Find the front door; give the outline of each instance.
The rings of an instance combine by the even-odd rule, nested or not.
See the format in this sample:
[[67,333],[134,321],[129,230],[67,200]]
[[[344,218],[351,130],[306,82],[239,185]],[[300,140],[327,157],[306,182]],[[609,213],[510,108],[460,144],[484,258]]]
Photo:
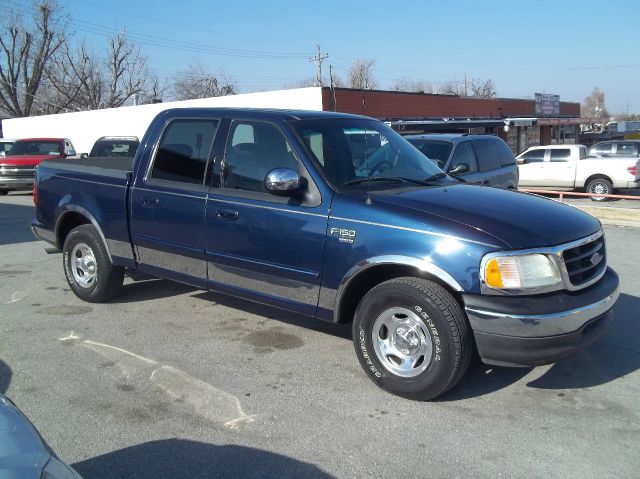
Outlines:
[[[275,124],[261,121],[237,120],[231,123],[222,164],[216,166],[216,177],[207,202],[206,252],[210,289],[231,289],[236,293],[259,300],[263,299],[306,314],[314,314],[317,304],[330,198],[322,200],[305,168],[279,128]],[[298,197],[275,196],[265,191],[264,180],[268,172],[277,167],[295,169],[307,184],[306,193]]]
[[545,149],[534,149],[522,155],[519,160],[525,162],[518,165],[519,173],[519,186],[543,187],[547,186],[546,175]]
[[165,128],[148,172],[139,172],[131,192],[131,231],[141,271],[206,288],[205,227],[206,198],[209,187],[205,183],[205,171],[219,121],[207,118],[183,119],[178,118],[169,122]]

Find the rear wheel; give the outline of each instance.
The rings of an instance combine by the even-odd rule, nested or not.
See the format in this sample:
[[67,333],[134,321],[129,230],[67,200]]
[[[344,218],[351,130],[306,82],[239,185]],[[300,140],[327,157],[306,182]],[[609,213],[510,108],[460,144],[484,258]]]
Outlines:
[[587,193],[591,193],[591,200],[596,201],[606,201],[608,198],[598,195],[608,195],[613,194],[613,187],[612,183],[608,180],[604,178],[595,178],[588,183],[586,189]]
[[421,278],[405,277],[391,280],[380,284],[367,293],[356,310],[353,326],[354,344],[361,365],[370,378],[382,388],[394,394],[411,399],[424,400],[433,399],[453,387],[463,376],[469,364],[472,348],[472,341],[469,327],[461,307],[448,291],[436,283]]
[[101,302],[109,300],[119,293],[122,287],[124,275],[124,268],[116,266],[112,264],[101,238],[96,229],[93,225],[82,225],[73,229],[66,237],[63,248],[63,264],[66,278],[72,290],[79,298],[89,302]]

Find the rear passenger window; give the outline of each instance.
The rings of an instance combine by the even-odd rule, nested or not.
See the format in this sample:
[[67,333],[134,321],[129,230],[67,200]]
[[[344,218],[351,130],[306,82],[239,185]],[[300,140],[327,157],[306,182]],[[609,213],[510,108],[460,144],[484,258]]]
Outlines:
[[173,120],[165,130],[157,150],[151,173],[151,178],[156,179],[186,183],[197,184],[203,184],[206,164],[218,124],[218,120]]
[[492,140],[472,140],[474,150],[475,149],[478,164],[480,172],[495,170],[501,168],[500,154],[497,148],[496,141]]
[[593,157],[611,157],[612,143],[603,143],[601,144],[597,144],[590,148],[589,151],[588,156]]
[[623,156],[630,157],[628,156],[634,157],[638,156],[637,144],[630,142],[622,142],[617,144],[617,148],[616,152],[613,156]]
[[550,161],[553,162],[565,162],[569,161],[570,155],[571,154],[570,149],[551,149],[550,152]]
[[505,142],[501,140],[495,142],[498,150],[501,166],[506,166],[515,165],[516,161],[513,152]]
[[265,192],[264,181],[267,173],[276,168],[288,168],[297,171],[297,161],[290,146],[281,132],[272,124],[261,122],[237,122],[232,125],[230,133],[230,139],[227,143],[223,168],[222,187],[255,192]]
[[449,171],[456,169],[461,164],[465,164],[469,167],[469,171],[466,173],[476,173],[479,171],[478,164],[475,153],[469,141],[466,141],[461,143],[456,147],[449,167]]

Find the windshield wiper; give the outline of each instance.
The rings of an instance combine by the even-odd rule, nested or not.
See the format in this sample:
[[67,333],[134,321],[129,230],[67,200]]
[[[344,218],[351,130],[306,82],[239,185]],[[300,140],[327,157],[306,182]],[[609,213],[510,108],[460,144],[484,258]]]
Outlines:
[[360,184],[370,182],[390,181],[393,182],[403,182],[416,184],[424,186],[430,184],[426,181],[403,177],[374,176],[375,177],[371,177],[359,178],[345,182],[340,186],[346,186]]
[[445,178],[450,175],[446,174],[448,173],[441,172],[439,173],[437,173],[429,177],[422,181],[428,182]]

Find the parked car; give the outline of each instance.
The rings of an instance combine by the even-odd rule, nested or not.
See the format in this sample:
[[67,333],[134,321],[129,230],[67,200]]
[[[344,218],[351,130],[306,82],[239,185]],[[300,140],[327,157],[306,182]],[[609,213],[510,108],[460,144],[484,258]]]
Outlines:
[[[235,109],[186,109],[166,109],[153,120],[134,159],[115,158],[108,165],[91,159],[48,161],[38,167],[35,194],[36,216],[31,225],[35,235],[63,251],[63,270],[71,290],[81,299],[91,302],[107,301],[121,292],[125,271],[137,271],[287,309],[303,315],[336,322],[352,322],[355,352],[366,374],[381,388],[412,399],[432,399],[455,385],[465,373],[475,347],[485,363],[518,366],[552,363],[581,349],[600,335],[612,318],[612,308],[619,295],[618,276],[607,265],[604,232],[598,220],[576,208],[530,194],[469,184],[450,177],[384,123],[370,118],[330,112]],[[355,131],[377,133],[380,146],[363,159],[366,169],[356,165],[348,136]]]
[[[520,186],[558,190],[564,190],[583,189],[592,194],[591,199],[595,201],[601,201],[606,200],[605,194],[614,194],[616,190],[640,187],[640,173],[638,169],[640,162],[637,157],[612,155],[617,151],[611,144],[617,142],[608,142],[607,147],[595,145],[588,152],[584,145],[552,145],[532,147],[517,156],[520,173]],[[595,151],[609,151],[612,156],[588,156]]]
[[126,137],[120,137],[106,136],[98,139],[94,144],[89,154],[82,154],[81,157],[134,157],[140,143],[138,138],[134,136]]
[[60,159],[75,155],[75,151],[70,140],[61,138],[31,138],[16,140],[7,156],[0,158],[0,195],[5,195],[11,190],[31,189],[34,181],[35,168],[44,160],[55,159]]
[[438,134],[425,134],[421,135],[409,135],[404,137],[426,156],[433,161],[444,171],[461,178],[468,182],[509,189],[515,189],[518,184],[518,170],[513,152],[503,140],[493,135]]
[[15,140],[13,139],[4,138],[0,138],[0,158],[6,156],[11,148],[15,142]]
[[79,474],[57,457],[55,453],[28,419],[9,398],[0,393],[0,477],[5,478],[75,479],[82,479]]

